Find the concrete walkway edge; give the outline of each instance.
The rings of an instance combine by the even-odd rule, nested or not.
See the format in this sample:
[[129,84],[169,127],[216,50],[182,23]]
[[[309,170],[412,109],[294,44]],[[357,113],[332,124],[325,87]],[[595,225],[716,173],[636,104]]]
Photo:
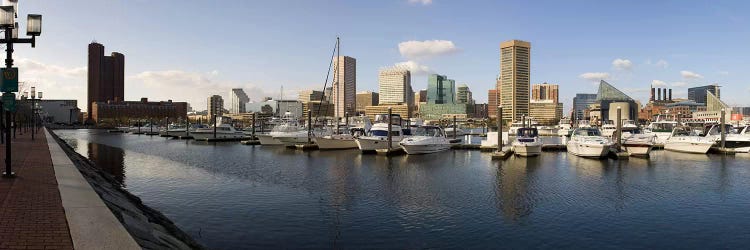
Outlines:
[[141,249],[141,248],[85,179],[57,142],[46,129],[44,129],[62,202],[73,243],[74,249]]

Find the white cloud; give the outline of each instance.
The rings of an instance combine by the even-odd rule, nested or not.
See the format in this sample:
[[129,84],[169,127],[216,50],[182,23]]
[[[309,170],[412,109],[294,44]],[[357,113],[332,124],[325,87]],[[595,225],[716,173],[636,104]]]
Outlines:
[[688,85],[688,83],[684,82],[675,82],[671,83],[671,86],[674,87],[684,87]]
[[16,61],[17,67],[22,68],[21,73],[28,73],[32,75],[37,74],[52,74],[69,78],[82,78],[87,76],[87,68],[82,66],[83,67],[79,67],[69,68],[65,67],[56,65],[50,65],[35,61],[30,59],[23,58]]
[[400,54],[405,58],[412,60],[419,59],[428,59],[437,56],[450,54],[458,52],[459,50],[452,41],[444,40],[435,40],[415,41],[414,40],[410,41],[402,42],[398,44]]
[[684,71],[680,71],[680,73],[684,80],[685,79],[701,79],[704,77],[701,75],[690,71],[682,70]]
[[652,81],[651,85],[655,87],[660,87],[667,86],[667,83],[663,81],[659,80],[652,80]]
[[617,58],[612,63],[612,64],[615,69],[622,70],[631,70],[633,65],[631,61],[627,59],[623,59]]
[[664,68],[668,68],[669,65],[668,62],[662,59],[658,60],[655,64],[655,66]]
[[78,101],[79,107],[83,110],[87,110],[86,99],[87,90],[86,87],[87,68],[83,66],[77,67],[69,67],[44,63],[32,59],[22,58],[15,60],[17,67],[19,67],[19,92],[29,91],[30,87],[34,86],[38,92],[44,92],[44,99],[73,99]]
[[[204,73],[193,72],[189,72],[178,70],[168,70],[164,71],[145,71],[130,77],[129,78],[135,81],[141,81],[140,88],[135,89],[126,87],[126,100],[130,96],[146,96],[150,99],[155,100],[166,100],[171,99],[175,101],[188,101],[194,109],[201,110],[205,108],[207,96],[216,94],[222,95],[225,100],[225,106],[228,105],[228,91],[232,88],[243,88],[253,102],[260,100],[264,97],[269,97],[278,98],[279,94],[279,90],[269,90],[247,82],[228,81],[216,80],[219,75],[219,71],[212,71]],[[285,89],[285,98],[295,97],[300,89]],[[179,99],[175,99],[175,92],[179,93]]]
[[434,2],[431,0],[409,0],[407,1],[411,4],[431,5]]
[[590,81],[595,81],[597,82],[601,80],[606,80],[610,78],[610,74],[609,73],[601,72],[589,72],[579,75],[579,77]]
[[428,66],[420,64],[420,63],[413,61],[409,60],[411,61],[400,62],[395,64],[395,66],[399,67],[403,67],[409,70],[412,74],[416,74],[418,75],[423,74],[427,74],[432,72]]

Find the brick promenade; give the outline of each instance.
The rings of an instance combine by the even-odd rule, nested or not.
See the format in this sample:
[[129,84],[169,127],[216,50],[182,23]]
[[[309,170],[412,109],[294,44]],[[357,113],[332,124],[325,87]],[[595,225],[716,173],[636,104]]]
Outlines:
[[[72,242],[56,179],[51,157],[44,132],[40,129],[32,142],[30,133],[17,134],[17,138],[13,140],[12,167],[17,177],[12,179],[0,178],[0,249],[73,249]],[[0,144],[0,173],[4,171],[5,146]]]

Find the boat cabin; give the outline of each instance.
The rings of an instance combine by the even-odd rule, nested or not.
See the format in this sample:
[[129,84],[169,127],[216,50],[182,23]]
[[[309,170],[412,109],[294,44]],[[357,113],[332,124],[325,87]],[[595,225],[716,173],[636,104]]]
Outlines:
[[573,134],[577,136],[601,136],[601,132],[599,129],[595,128],[587,127],[589,128],[579,128],[575,130]]

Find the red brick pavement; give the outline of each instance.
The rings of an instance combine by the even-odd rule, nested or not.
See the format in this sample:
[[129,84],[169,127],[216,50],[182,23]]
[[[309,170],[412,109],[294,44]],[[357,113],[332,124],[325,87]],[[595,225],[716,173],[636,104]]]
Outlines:
[[[0,249],[73,249],[73,246],[59,192],[48,146],[42,129],[33,142],[30,137],[30,133],[19,135],[13,140],[12,151],[12,167],[17,177],[12,179],[0,178]],[[4,171],[5,146],[0,144],[0,173]]]

